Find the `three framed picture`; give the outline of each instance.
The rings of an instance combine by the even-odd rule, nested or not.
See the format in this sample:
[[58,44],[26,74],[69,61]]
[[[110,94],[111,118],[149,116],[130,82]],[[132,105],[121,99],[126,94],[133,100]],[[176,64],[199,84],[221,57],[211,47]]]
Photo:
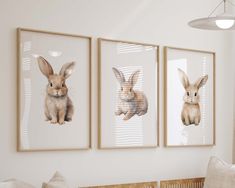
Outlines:
[[[19,28],[17,32],[18,37],[18,151],[78,150],[91,148],[91,60],[92,38],[90,37]],[[159,52],[159,46],[150,44],[104,39],[98,38],[98,148],[103,149],[130,148],[150,148],[159,146],[159,108],[160,104],[159,97],[160,93]],[[202,51],[165,47],[164,77],[165,141],[165,146],[171,147],[178,146],[210,146],[215,145],[215,53]]]

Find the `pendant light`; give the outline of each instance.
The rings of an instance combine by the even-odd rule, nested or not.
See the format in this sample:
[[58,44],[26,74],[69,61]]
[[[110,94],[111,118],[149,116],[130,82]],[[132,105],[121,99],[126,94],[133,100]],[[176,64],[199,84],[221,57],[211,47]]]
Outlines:
[[[199,29],[212,30],[235,30],[235,15],[230,15],[232,14],[227,13],[227,5],[228,3],[232,5],[233,6],[235,6],[235,4],[232,2],[228,0],[222,0],[210,14],[208,17],[204,18],[197,19],[193,20],[188,23],[191,27]],[[212,15],[223,3],[224,5],[224,11],[223,13],[216,16],[212,16]]]

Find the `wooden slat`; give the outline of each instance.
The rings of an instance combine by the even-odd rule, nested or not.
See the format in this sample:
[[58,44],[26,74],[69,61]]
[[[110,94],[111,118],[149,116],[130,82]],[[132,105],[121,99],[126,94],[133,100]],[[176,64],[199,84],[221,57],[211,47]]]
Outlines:
[[143,183],[139,183],[123,184],[109,185],[99,186],[92,186],[88,188],[157,188],[157,182],[145,182]]
[[160,184],[160,188],[203,188],[205,178],[192,178],[190,179],[183,179],[173,180],[169,180],[161,181]]

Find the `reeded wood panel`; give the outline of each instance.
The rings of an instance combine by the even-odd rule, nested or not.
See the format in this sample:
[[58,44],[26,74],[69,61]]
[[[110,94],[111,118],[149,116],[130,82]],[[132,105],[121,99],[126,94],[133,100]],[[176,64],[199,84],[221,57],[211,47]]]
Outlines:
[[157,182],[144,182],[146,183],[141,183],[125,184],[109,185],[102,186],[98,186],[88,187],[91,188],[157,188]]
[[205,178],[194,178],[190,179],[186,179],[172,180],[161,181],[160,184],[160,188],[203,188]]

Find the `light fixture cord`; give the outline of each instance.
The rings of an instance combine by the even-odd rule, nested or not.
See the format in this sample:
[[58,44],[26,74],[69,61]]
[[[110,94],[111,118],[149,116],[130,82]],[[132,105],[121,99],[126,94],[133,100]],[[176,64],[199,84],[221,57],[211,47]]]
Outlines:
[[227,9],[226,4],[226,0],[224,0],[224,13],[226,13],[226,7]]
[[227,2],[231,4],[231,5],[235,7],[235,3],[234,3],[231,1],[227,0]]
[[[210,14],[209,14],[208,18],[216,11],[221,4],[226,2],[226,0],[222,0]],[[227,5],[224,5],[224,10],[226,10],[225,6]]]

